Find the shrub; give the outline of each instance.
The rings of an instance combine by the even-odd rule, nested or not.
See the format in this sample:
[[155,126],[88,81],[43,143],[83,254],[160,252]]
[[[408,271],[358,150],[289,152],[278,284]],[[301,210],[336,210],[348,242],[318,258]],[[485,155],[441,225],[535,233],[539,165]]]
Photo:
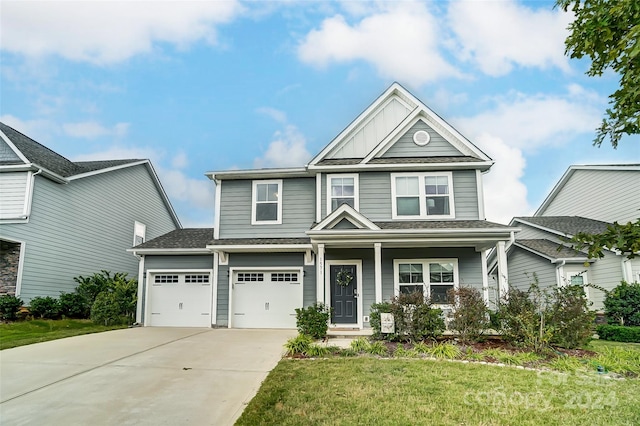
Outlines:
[[552,342],[560,346],[571,349],[585,345],[591,340],[594,330],[595,313],[588,310],[589,303],[585,294],[583,287],[578,285],[569,285],[561,288],[554,289],[552,296],[552,301],[549,312],[548,319],[550,324],[553,328],[553,335]]
[[60,304],[58,300],[48,296],[44,297],[34,297],[30,302],[29,309],[32,315],[37,316],[44,319],[55,319],[59,317],[60,311]]
[[373,355],[384,356],[388,355],[388,349],[387,347],[383,342],[379,341],[375,341],[371,343],[367,349],[368,353]]
[[102,292],[97,297],[92,306],[90,317],[93,322],[97,324],[106,325],[104,326],[123,324],[127,323],[128,318],[121,313],[120,304],[119,306],[117,295],[112,292]]
[[602,325],[596,327],[596,331],[600,339],[605,340],[612,341],[625,342],[640,343],[640,327],[630,326]]
[[350,346],[351,349],[356,352],[366,352],[370,346],[370,342],[365,338],[361,337],[351,341]]
[[456,290],[450,290],[448,296],[455,301],[456,305],[449,328],[457,333],[461,341],[464,343],[478,342],[482,337],[486,329],[490,328],[489,317],[489,311],[483,299],[482,295],[477,289],[468,287],[461,287]]
[[328,325],[331,313],[331,309],[326,305],[322,303],[314,303],[314,304],[305,308],[301,308],[295,309],[297,321],[296,323],[299,333],[310,336],[315,339],[323,338],[327,335]]
[[[427,338],[434,338],[442,334],[445,328],[444,320],[442,317],[442,311],[431,307],[430,303],[426,301],[421,292],[417,292],[409,294],[401,294],[390,301],[371,305],[370,324],[374,330],[373,337],[377,339],[385,339],[395,341],[401,341],[409,339],[415,341],[421,341]],[[381,333],[380,313],[389,313],[393,314],[395,327],[394,333]]]
[[75,292],[84,298],[88,306],[91,307],[99,294],[105,291],[111,291],[113,288],[113,282],[119,278],[125,278],[127,274],[115,273],[112,278],[109,271],[102,270],[100,273],[96,273],[90,277],[77,276],[73,278],[78,284],[75,290]]
[[89,318],[90,314],[90,308],[85,299],[81,294],[75,292],[73,293],[62,293],[59,298],[60,310],[60,314],[69,318],[78,318],[82,319]]
[[443,359],[454,359],[459,357],[463,354],[459,347],[453,344],[449,343],[440,343],[433,346],[428,350],[428,354],[436,358]]
[[13,295],[2,295],[0,298],[0,319],[7,321],[15,321],[17,318],[17,314],[23,303],[21,299]]
[[313,342],[313,340],[309,335],[300,334],[295,337],[288,340],[284,345],[285,349],[285,354],[288,356],[299,354],[305,354]]
[[630,284],[622,280],[621,284],[616,287],[611,291],[606,294],[604,302],[605,312],[610,324],[626,325],[633,326],[640,326],[640,283],[634,283]]
[[116,324],[129,324],[134,323],[137,299],[137,281],[134,279],[127,279],[127,273],[115,273],[112,278],[110,273],[103,270],[101,274],[96,274],[92,277],[83,281],[78,287],[76,291],[82,297],[89,302],[93,296],[93,292],[99,288],[103,290],[97,295],[91,305],[90,317],[94,322],[105,325]]

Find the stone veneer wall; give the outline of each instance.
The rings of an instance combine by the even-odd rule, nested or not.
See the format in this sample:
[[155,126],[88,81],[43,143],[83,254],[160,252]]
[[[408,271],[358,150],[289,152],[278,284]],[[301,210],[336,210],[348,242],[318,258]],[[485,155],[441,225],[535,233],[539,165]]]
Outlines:
[[0,241],[0,295],[3,294],[15,295],[16,291],[20,252],[20,244],[4,241]]

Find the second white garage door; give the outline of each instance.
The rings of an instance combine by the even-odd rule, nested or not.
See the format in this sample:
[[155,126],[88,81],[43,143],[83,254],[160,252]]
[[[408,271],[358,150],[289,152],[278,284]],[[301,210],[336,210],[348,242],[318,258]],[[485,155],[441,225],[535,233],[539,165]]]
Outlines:
[[232,289],[232,309],[231,326],[235,328],[296,328],[296,322],[295,309],[303,306],[303,295],[302,272],[298,270],[260,271],[238,270],[233,272]]

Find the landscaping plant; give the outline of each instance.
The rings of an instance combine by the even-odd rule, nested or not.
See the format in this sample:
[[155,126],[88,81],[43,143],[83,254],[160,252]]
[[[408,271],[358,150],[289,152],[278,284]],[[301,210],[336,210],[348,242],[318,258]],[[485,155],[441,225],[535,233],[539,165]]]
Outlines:
[[627,342],[640,343],[640,327],[630,326],[607,325],[603,324],[596,327],[596,331],[600,339],[604,340],[622,342]]
[[62,293],[58,299],[60,310],[60,314],[66,318],[83,319],[89,318],[90,314],[90,306],[88,306],[84,297],[80,294],[76,292],[71,293]]
[[480,341],[486,330],[490,327],[489,312],[482,295],[477,289],[469,287],[462,287],[448,291],[448,295],[452,303],[455,303],[455,309],[452,315],[452,320],[449,325],[449,329],[456,332],[461,342],[466,343],[474,343]]
[[583,287],[578,285],[566,285],[568,286],[554,289],[552,293],[552,301],[549,308],[548,321],[553,327],[553,335],[552,342],[562,347],[571,349],[583,346],[590,341],[594,332],[594,327],[595,313],[588,309],[590,302],[588,301]]
[[48,296],[44,297],[36,297],[32,298],[30,302],[29,309],[30,313],[35,317],[43,319],[58,319],[60,312],[60,305],[58,300]]
[[328,325],[331,314],[331,308],[322,303],[314,303],[314,304],[305,308],[299,308],[295,309],[297,322],[296,323],[299,333],[310,336],[315,339],[319,339],[323,338],[327,335]]
[[610,324],[629,326],[640,326],[640,283],[635,282],[630,284],[624,281],[612,290],[606,293],[604,303],[605,313]]
[[[445,325],[441,310],[432,307],[429,301],[419,292],[415,292],[410,294],[401,294],[387,302],[373,304],[371,308],[370,319],[370,324],[373,329],[373,337],[377,339],[384,339],[394,341],[421,341],[428,338],[433,339],[442,334],[445,328]],[[381,313],[393,313],[395,329],[394,333],[381,333]]]
[[4,321],[15,321],[17,318],[17,314],[19,310],[23,305],[23,301],[19,298],[13,295],[2,295],[0,298],[0,319]]

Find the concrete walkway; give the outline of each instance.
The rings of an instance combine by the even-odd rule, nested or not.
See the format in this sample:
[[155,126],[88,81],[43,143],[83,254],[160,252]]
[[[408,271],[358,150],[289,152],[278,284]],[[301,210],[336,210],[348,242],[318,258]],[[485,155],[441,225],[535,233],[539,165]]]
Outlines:
[[229,425],[233,424],[269,372],[279,361],[286,340],[296,335],[296,330],[247,330],[168,328],[133,328],[58,340],[0,351],[0,424],[21,425],[43,424],[52,425],[89,424],[98,425],[183,425]]

